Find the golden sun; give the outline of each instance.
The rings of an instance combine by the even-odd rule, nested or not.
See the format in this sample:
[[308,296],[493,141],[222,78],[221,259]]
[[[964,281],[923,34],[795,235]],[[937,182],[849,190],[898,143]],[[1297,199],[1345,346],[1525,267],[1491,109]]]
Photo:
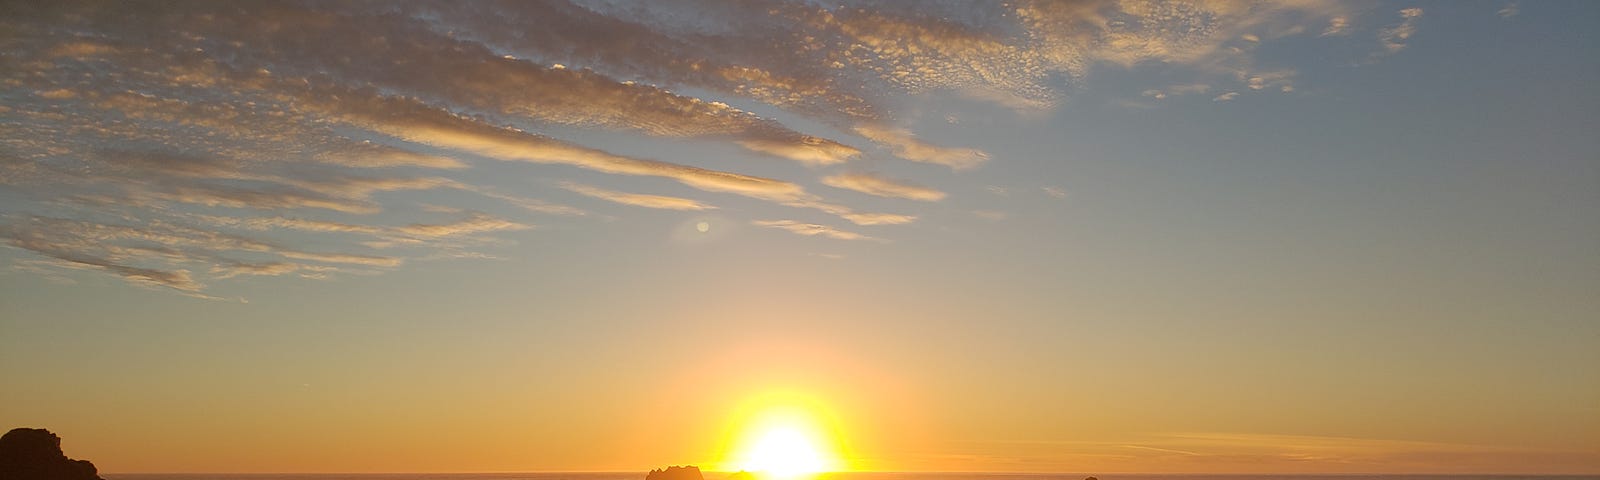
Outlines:
[[789,480],[837,470],[840,466],[837,443],[814,413],[799,409],[781,408],[764,411],[743,423],[742,432],[730,457],[728,467],[753,473],[764,480]]
[[828,469],[822,455],[804,433],[790,428],[780,428],[763,433],[750,447],[742,463],[742,470],[763,473],[774,477],[789,478],[819,473]]

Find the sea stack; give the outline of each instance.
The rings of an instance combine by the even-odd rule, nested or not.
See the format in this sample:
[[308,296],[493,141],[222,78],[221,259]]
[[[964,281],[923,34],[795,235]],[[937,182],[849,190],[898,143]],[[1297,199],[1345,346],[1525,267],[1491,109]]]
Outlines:
[[90,461],[69,459],[62,450],[59,437],[45,429],[16,428],[0,437],[0,480],[103,480],[97,473],[97,469]]

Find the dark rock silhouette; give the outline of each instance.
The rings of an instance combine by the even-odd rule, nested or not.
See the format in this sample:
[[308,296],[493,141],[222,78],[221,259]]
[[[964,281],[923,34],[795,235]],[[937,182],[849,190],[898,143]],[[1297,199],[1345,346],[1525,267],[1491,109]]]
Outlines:
[[59,437],[45,429],[16,428],[0,437],[0,480],[104,480],[98,476],[96,467],[88,460],[74,460],[67,457],[61,449]]
[[652,470],[647,474],[646,480],[704,480],[702,473],[698,467],[692,466],[670,466],[664,469]]

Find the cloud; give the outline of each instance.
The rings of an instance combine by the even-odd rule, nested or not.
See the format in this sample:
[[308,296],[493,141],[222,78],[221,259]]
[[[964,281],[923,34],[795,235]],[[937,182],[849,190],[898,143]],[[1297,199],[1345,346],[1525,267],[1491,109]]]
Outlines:
[[1329,19],[1328,25],[1321,34],[1321,36],[1332,36],[1343,35],[1347,33],[1349,29],[1349,19],[1344,16],[1335,16]]
[[445,237],[476,233],[525,230],[532,228],[531,226],[505,220],[479,213],[473,213],[468,218],[454,222],[443,224],[413,224],[396,228],[395,231],[408,235],[422,237]]
[[[440,224],[419,223],[393,227],[383,227],[287,217],[242,218],[204,214],[166,213],[167,219],[147,220],[141,225],[35,216],[8,218],[0,226],[0,239],[10,246],[80,267],[89,267],[116,274],[136,284],[166,287],[200,297],[207,284],[198,276],[208,274],[213,281],[245,276],[272,276],[294,273],[307,278],[324,278],[333,273],[364,271],[345,269],[352,266],[370,272],[399,267],[406,261],[404,257],[340,251],[309,251],[238,234],[216,231],[216,227],[252,232],[290,230],[331,234],[357,234],[376,239],[364,243],[387,247],[406,246],[421,248],[423,258],[464,257],[461,244],[486,241],[479,234],[530,229],[527,225],[471,211],[464,219]],[[202,228],[180,224],[180,220],[195,221],[214,228]]]
[[[583,143],[599,137],[629,136],[785,159],[808,168],[841,165],[863,158],[866,145],[903,159],[965,172],[991,162],[983,149],[943,144],[913,130],[916,96],[950,95],[1034,116],[1061,106],[1097,71],[1160,63],[1172,69],[1167,85],[1145,89],[1149,98],[1210,94],[1225,102],[1245,91],[1293,91],[1298,72],[1256,56],[1279,39],[1320,30],[1331,37],[1348,30],[1352,6],[1319,0],[1170,3],[1130,2],[900,3],[690,2],[696,15],[680,15],[681,3],[486,2],[181,4],[154,10],[132,3],[69,3],[11,9],[0,24],[8,34],[6,65],[0,78],[0,182],[21,199],[2,226],[45,225],[60,237],[40,238],[11,234],[6,243],[62,264],[197,295],[210,285],[270,275],[312,277],[399,268],[409,259],[496,256],[468,248],[510,243],[494,235],[526,229],[532,222],[467,211],[419,208],[465,192],[506,203],[518,214],[584,216],[585,210],[533,197],[502,172],[559,177],[567,167],[609,174],[668,179],[697,190],[819,211],[865,227],[917,222],[920,212],[875,212],[806,191],[793,169],[760,175],[709,168],[700,156],[666,148],[658,159],[617,153]],[[850,172],[825,176],[825,185],[885,197],[937,202],[947,194],[904,180]],[[669,209],[711,209],[699,200],[617,192],[584,185],[572,191],[613,201]],[[1406,9],[1401,23],[1379,33],[1384,54],[1404,48],[1420,10]]]
[[870,140],[889,146],[897,157],[917,162],[939,164],[958,170],[973,168],[987,161],[989,157],[987,153],[976,149],[943,147],[925,143],[915,137],[909,130],[873,124],[864,124],[856,127],[855,132]]
[[1496,12],[1497,16],[1508,19],[1517,16],[1520,12],[1519,4],[1515,2],[1511,2],[1506,4],[1503,8]]
[[[605,4],[425,3],[376,6],[357,4],[311,10],[284,3],[225,8],[196,3],[152,16],[133,8],[103,8],[80,17],[79,26],[127,35],[146,34],[176,48],[193,42],[234,62],[292,75],[324,72],[340,79],[484,111],[560,124],[630,130],[652,135],[726,138],[757,151],[817,164],[838,163],[854,155],[851,147],[808,135],[724,104],[675,93],[671,87],[686,86],[754,100],[818,117],[837,126],[887,121],[893,117],[891,95],[949,91],[1022,109],[1051,108],[1068,92],[1056,82],[1083,78],[1097,61],[1129,66],[1148,60],[1208,69],[1248,52],[1230,52],[1228,43],[1250,38],[1265,42],[1305,28],[1299,23],[1325,18],[1331,31],[1341,31],[1351,13],[1340,2],[1314,1],[1166,4],[1145,2],[1021,2],[1017,4],[823,5],[778,2],[696,3],[697,16],[719,24],[717,35],[703,35],[704,23],[668,14],[673,5],[643,5],[625,8]],[[76,40],[53,47],[68,56],[107,55],[119,51],[113,43]],[[374,37],[396,41],[365,42]],[[117,23],[131,17],[145,21]]]
[[1230,101],[1238,97],[1238,92],[1227,92],[1213,98],[1213,101],[1220,102]]
[[758,220],[750,222],[754,225],[785,230],[799,235],[812,236],[821,236],[834,239],[845,240],[880,240],[875,238],[852,232],[842,230],[824,225],[798,222],[791,220]]
[[384,232],[382,227],[296,218],[276,217],[242,218],[208,215],[200,215],[199,218],[211,224],[241,228],[260,231],[275,229],[287,229],[316,232],[330,232],[376,234]]
[[468,167],[465,163],[450,157],[423,154],[386,145],[376,144],[370,141],[362,141],[317,154],[313,158],[327,163],[358,168],[417,167],[447,169],[459,169]]
[[[479,212],[465,212],[459,209],[430,206],[424,209],[438,213],[466,214],[466,218],[454,222],[439,224],[416,223],[398,227],[378,226],[282,217],[241,218],[207,215],[198,215],[194,217],[211,225],[225,226],[255,231],[264,231],[282,229],[310,232],[333,233],[351,233],[368,235],[382,239],[363,243],[369,246],[379,245],[385,248],[402,245],[429,245],[431,240],[447,237],[457,237],[472,234],[528,230],[532,226],[499,218]],[[285,257],[382,266],[396,266],[399,262],[392,258],[342,255],[308,255],[301,253],[285,253]]]
[[1315,19],[1338,19],[1348,17],[1347,7],[1333,1],[1285,2],[1225,2],[1025,2],[1018,10],[1019,20],[1040,40],[1034,51],[1073,77],[1087,75],[1090,66],[1100,61],[1129,68],[1146,62],[1187,67],[1206,75],[1232,75],[1253,70],[1255,45],[1303,31],[1302,22]]
[[784,203],[793,207],[814,209],[838,216],[858,225],[887,225],[906,224],[915,221],[918,217],[914,215],[895,214],[889,213],[859,212],[849,207],[815,200],[798,200]]
[[93,255],[69,245],[55,243],[39,238],[20,238],[0,231],[0,235],[7,235],[7,241],[11,246],[20,248],[64,262],[63,267],[82,267],[99,269],[118,276],[131,283],[138,285],[164,287],[190,294],[198,294],[205,286],[192,278],[189,271],[184,269],[162,270],[128,265],[111,258]]
[[288,248],[245,237],[203,230],[160,221],[139,226],[35,216],[10,219],[0,227],[0,237],[10,246],[60,261],[59,265],[75,268],[92,268],[118,275],[133,284],[164,287],[196,296],[211,298],[201,293],[207,285],[194,278],[189,265],[206,265],[217,280],[243,275],[265,275],[284,273],[304,266],[289,267],[283,261],[249,262],[234,260],[231,256],[265,256],[325,263],[355,265],[370,267],[397,267],[403,262],[400,258],[342,253],[311,252]]
[[1380,30],[1378,34],[1379,39],[1385,51],[1381,53],[1394,54],[1406,48],[1406,42],[1415,32],[1415,23],[1422,15],[1424,11],[1420,8],[1407,8],[1399,11],[1402,20],[1399,24]]
[[359,92],[327,93],[306,95],[307,106],[332,118],[408,141],[440,148],[462,151],[498,160],[570,165],[604,173],[667,178],[701,190],[742,195],[774,201],[788,201],[807,197],[803,188],[790,182],[713,170],[660,161],[627,157],[569,143],[529,132],[477,122],[408,99],[363,95]]
[[562,182],[561,187],[583,195],[622,204],[657,209],[699,211],[717,208],[691,199],[677,197],[620,192],[572,182]]
[[817,137],[801,136],[782,140],[772,139],[745,139],[734,142],[750,150],[790,159],[812,165],[828,165],[842,163],[859,154],[859,149]]
[[244,209],[271,210],[314,208],[350,213],[367,214],[379,212],[381,208],[372,202],[311,194],[283,188],[269,188],[257,189],[207,184],[164,185],[156,189],[135,192],[130,199],[139,202],[171,201],[211,207],[223,207]]
[[1058,199],[1063,199],[1067,197],[1067,193],[1065,189],[1057,186],[1045,186],[1040,189],[1048,196]]
[[170,201],[200,205],[236,208],[272,209],[316,208],[351,213],[375,213],[381,209],[371,198],[374,193],[407,190],[427,190],[439,188],[469,188],[453,180],[437,177],[384,177],[318,172],[314,175],[289,175],[259,171],[246,162],[216,154],[203,155],[166,151],[113,151],[96,151],[87,158],[108,168],[109,173],[80,175],[78,179],[121,183],[135,201]]
[[1157,99],[1164,99],[1172,95],[1180,95],[1204,93],[1210,89],[1210,85],[1206,84],[1183,84],[1169,86],[1163,89],[1147,89],[1141,93],[1142,96],[1151,97]]
[[839,216],[858,225],[898,225],[911,223],[917,219],[917,216],[910,215],[883,213],[844,213]]
[[[725,36],[704,36],[697,26],[672,25],[672,17],[650,12],[656,5],[639,5],[637,9],[608,11],[602,6],[581,6],[560,2],[504,3],[469,2],[426,4],[427,13],[461,36],[544,61],[583,65],[619,77],[640,78],[666,85],[688,85],[814,114],[858,119],[877,116],[877,109],[828,70],[817,67],[823,59],[801,58],[807,50],[784,39],[798,24],[753,21],[769,14],[769,5],[714,3],[696,5],[702,17],[719,19],[725,27]],[[633,12],[645,12],[641,17],[632,17]]]
[[[288,4],[264,4],[216,10],[201,3],[163,12],[187,30],[216,40],[209,47],[231,57],[235,65],[253,65],[288,74],[326,73],[341,80],[370,85],[472,109],[556,124],[628,130],[656,136],[727,138],[756,151],[814,164],[843,163],[857,150],[827,139],[802,134],[782,125],[719,102],[684,96],[647,84],[623,81],[589,70],[543,65],[502,55],[480,43],[460,40],[431,28],[419,17],[389,14],[387,7],[368,11],[354,4],[347,9],[308,10]],[[364,41],[374,37],[394,40],[382,42]]]
[[493,189],[480,187],[475,190],[479,194],[506,202],[528,211],[532,212],[557,215],[576,216],[588,215],[586,211],[578,208],[537,199],[502,193]]
[[383,256],[333,253],[317,253],[286,250],[277,253],[287,258],[337,264],[346,264],[376,267],[397,267],[404,261],[400,258]]
[[666,178],[703,191],[735,194],[795,207],[818,209],[862,225],[909,223],[917,217],[908,215],[857,212],[846,206],[828,203],[793,182],[708,169],[661,161],[624,156],[573,144],[530,132],[478,122],[409,99],[377,96],[360,92],[340,91],[336,92],[308,92],[301,97],[303,108],[314,109],[340,121],[405,140],[434,147],[462,151],[497,160],[568,165],[611,174]]
[[213,266],[210,272],[219,279],[227,279],[242,275],[265,276],[275,276],[298,271],[302,266],[298,264],[283,262],[270,262],[266,263],[237,263]]
[[1285,88],[1292,90],[1291,80],[1297,75],[1297,72],[1290,70],[1276,70],[1274,71],[1266,71],[1240,72],[1236,75],[1243,81],[1249,89],[1256,90],[1262,90],[1270,87]]
[[890,179],[871,173],[843,173],[822,178],[822,182],[826,185],[882,197],[899,198],[923,201],[938,201],[947,197],[944,192],[895,180]]

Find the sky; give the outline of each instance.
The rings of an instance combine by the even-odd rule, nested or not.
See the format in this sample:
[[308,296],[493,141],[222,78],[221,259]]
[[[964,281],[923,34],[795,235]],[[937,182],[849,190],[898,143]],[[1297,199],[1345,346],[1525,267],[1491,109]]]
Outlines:
[[104,472],[373,472],[642,471],[670,464],[718,465],[753,410],[798,405],[817,416],[849,470],[1044,472],[1600,473],[1600,93],[1600,3],[1575,1],[889,2],[555,0],[539,2],[3,2],[0,22],[0,427],[47,427]]

